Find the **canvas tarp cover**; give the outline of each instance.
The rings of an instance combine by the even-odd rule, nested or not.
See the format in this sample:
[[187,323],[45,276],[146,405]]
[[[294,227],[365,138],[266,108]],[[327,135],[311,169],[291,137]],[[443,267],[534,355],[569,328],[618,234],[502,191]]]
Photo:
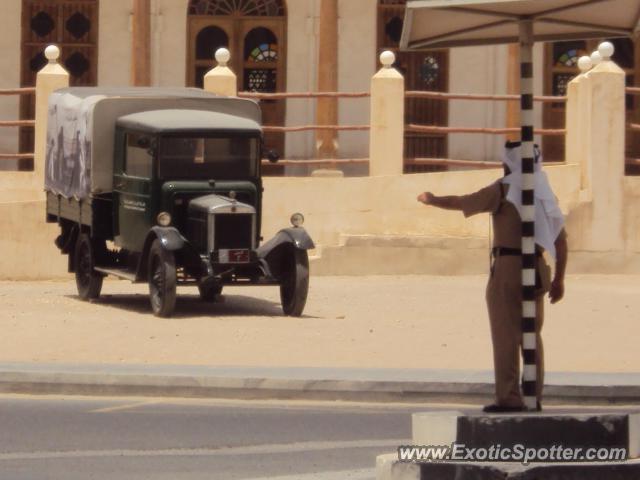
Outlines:
[[187,109],[213,111],[241,116],[260,122],[260,110],[255,102],[233,98],[219,97],[196,89],[132,88],[83,88],[60,89],[51,95],[49,103],[45,168],[45,189],[67,198],[86,199],[93,195],[112,192],[115,130],[117,119],[122,116],[139,112],[164,109]]

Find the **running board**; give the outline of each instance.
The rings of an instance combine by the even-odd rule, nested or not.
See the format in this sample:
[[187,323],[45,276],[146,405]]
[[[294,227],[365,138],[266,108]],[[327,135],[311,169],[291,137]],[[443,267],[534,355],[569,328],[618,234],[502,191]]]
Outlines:
[[127,270],[123,269],[109,268],[98,267],[94,267],[94,270],[101,273],[114,276],[119,278],[128,280],[134,282],[136,281],[136,275]]

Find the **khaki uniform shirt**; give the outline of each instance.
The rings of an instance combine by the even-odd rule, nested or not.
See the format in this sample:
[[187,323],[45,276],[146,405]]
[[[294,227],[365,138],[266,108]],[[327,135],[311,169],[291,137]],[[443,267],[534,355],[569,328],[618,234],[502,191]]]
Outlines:
[[[463,214],[467,217],[481,213],[491,213],[493,228],[493,246],[520,249],[521,245],[521,218],[515,206],[510,202],[506,200],[507,186],[498,181],[474,193],[460,197]],[[538,265],[539,280],[542,284],[538,286],[545,292],[549,290],[551,273],[549,267],[541,256]],[[517,270],[514,274],[518,279],[521,271]],[[542,253],[543,249],[538,244],[536,248]],[[519,257],[510,257],[514,260]]]

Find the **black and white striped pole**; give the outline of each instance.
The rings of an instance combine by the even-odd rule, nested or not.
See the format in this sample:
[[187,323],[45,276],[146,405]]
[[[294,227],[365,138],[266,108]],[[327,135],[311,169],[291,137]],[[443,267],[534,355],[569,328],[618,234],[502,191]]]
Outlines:
[[522,178],[522,244],[522,355],[523,359],[522,388],[525,407],[529,410],[535,410],[537,406],[537,378],[536,359],[537,355],[536,328],[536,310],[535,287],[536,274],[535,231],[534,174],[535,164],[534,137],[533,82],[533,65],[532,61],[533,47],[533,19],[522,19],[519,24],[520,36],[521,84],[521,146]]

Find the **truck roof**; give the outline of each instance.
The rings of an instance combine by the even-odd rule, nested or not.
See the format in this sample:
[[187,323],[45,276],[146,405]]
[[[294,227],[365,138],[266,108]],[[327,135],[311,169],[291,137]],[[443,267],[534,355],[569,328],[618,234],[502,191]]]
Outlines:
[[162,109],[135,113],[120,117],[117,122],[119,126],[134,130],[141,130],[156,133],[166,132],[170,133],[174,132],[178,133],[192,131],[221,130],[230,130],[248,132],[260,132],[261,128],[258,122],[252,119],[241,117],[220,112],[186,109]]
[[133,97],[138,98],[191,98],[198,99],[227,98],[196,88],[168,87],[68,87],[57,91],[60,93],[69,94],[79,98],[86,98],[94,96],[99,96],[107,98],[122,97],[129,98]]

